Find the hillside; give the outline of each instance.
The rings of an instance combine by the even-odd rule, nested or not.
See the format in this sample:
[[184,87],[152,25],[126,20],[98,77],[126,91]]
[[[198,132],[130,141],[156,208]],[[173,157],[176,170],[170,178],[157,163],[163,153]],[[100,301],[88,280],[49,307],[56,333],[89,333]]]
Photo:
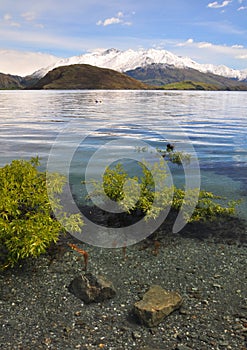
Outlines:
[[36,82],[38,81],[38,79],[31,76],[24,77],[13,75],[8,74],[0,73],[0,90],[14,90],[27,88],[32,85]]
[[23,88],[23,86],[21,82],[22,80],[22,78],[18,76],[14,76],[9,74],[0,73],[0,89],[19,89]]
[[28,89],[106,89],[104,90],[111,89],[111,90],[118,89],[134,89],[132,90],[141,89],[151,89],[147,85],[128,76],[119,72],[110,69],[102,68],[84,64],[74,64],[76,65],[63,66],[56,68],[49,72],[41,79],[36,83]]
[[[228,78],[211,73],[203,73],[196,70],[192,68],[177,68],[173,65],[161,64],[152,64],[145,67],[139,67],[133,70],[125,72],[128,75],[147,84],[159,86],[187,81],[199,82],[204,85],[204,89],[208,90],[247,90],[247,84],[246,82]],[[185,88],[188,89],[188,84]]]

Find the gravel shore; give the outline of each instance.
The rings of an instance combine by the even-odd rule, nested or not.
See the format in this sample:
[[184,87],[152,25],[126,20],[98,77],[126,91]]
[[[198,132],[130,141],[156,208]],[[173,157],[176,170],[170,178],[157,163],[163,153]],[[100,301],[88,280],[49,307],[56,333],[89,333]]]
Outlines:
[[[0,324],[0,348],[6,350],[33,350],[37,349],[72,350],[76,349],[141,350],[187,350],[191,349],[202,350],[232,349],[237,350],[247,349],[247,297],[246,284],[247,278],[246,226],[237,227],[234,221],[225,225],[218,223],[210,225],[190,225],[180,234],[171,234],[166,226],[159,230],[155,238],[160,243],[155,246],[153,240],[149,239],[127,248],[126,252],[121,249],[106,249],[89,246],[70,237],[62,239],[57,246],[38,258],[25,261],[22,265],[0,273]],[[139,324],[132,312],[133,304],[138,301],[152,284],[158,284],[165,289],[179,292],[183,298],[183,306],[169,316],[155,328],[148,328]],[[68,246],[68,240],[89,252],[88,272],[102,274],[112,281],[118,293],[113,299],[99,303],[85,304],[68,291],[68,286],[74,277],[83,273],[84,264],[82,257]]]

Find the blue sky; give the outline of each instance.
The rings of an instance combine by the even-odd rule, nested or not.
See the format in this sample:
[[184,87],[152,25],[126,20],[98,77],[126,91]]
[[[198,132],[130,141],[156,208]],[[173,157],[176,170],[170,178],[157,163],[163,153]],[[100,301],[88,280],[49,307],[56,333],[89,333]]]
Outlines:
[[100,48],[116,48],[122,50],[128,49],[153,48],[164,49],[182,56],[188,56],[200,63],[224,64],[236,69],[247,69],[247,0],[222,0],[218,1],[200,0],[107,0],[14,0],[0,0],[0,72],[22,75],[31,73],[40,67],[48,65],[57,57],[68,57],[81,54]]

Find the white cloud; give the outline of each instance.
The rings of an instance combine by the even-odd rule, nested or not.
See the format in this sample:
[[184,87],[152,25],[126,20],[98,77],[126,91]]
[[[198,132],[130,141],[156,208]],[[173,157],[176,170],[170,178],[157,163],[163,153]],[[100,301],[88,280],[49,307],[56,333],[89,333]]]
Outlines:
[[212,43],[206,42],[200,42],[202,43],[198,43],[198,48],[210,48],[212,45]]
[[217,45],[210,42],[197,42],[192,39],[188,39],[187,41],[180,43],[176,44],[176,46],[181,47],[185,46],[197,48],[202,49],[208,49],[219,52],[225,52],[232,53],[237,51],[238,49],[238,52],[241,51],[247,52],[247,49],[242,45],[236,44],[231,46],[223,45]]
[[7,13],[7,15],[6,13],[3,17],[4,21],[9,21],[13,18],[12,17],[11,15]]
[[16,22],[11,19],[13,19],[12,15],[11,15],[8,13],[6,13],[3,17],[3,19],[4,23],[8,25],[8,26],[15,27],[19,27],[21,26],[20,23]]
[[247,54],[242,54],[244,55],[239,55],[235,57],[238,59],[245,59],[243,60],[247,59]]
[[177,44],[176,46],[181,46],[179,47],[186,46],[193,44],[194,40],[191,38],[187,40],[188,41],[182,42]]
[[113,18],[108,18],[103,21],[101,20],[98,21],[97,24],[98,25],[108,26],[109,25],[121,23],[121,20],[117,17],[111,17]]
[[12,21],[12,22],[9,23],[10,26],[15,27],[21,27],[21,24],[17,22]]
[[31,12],[26,12],[21,14],[21,16],[24,20],[29,21],[34,21],[36,17],[35,13],[30,11]]
[[218,1],[213,2],[208,4],[207,7],[212,8],[220,8],[228,6],[232,1],[233,0],[226,0],[221,3],[218,3]]
[[233,48],[239,49],[243,49],[245,47],[242,45],[237,44],[230,46]]
[[1,73],[17,75],[24,76],[31,74],[35,71],[43,67],[49,66],[59,60],[59,57],[47,54],[41,53],[29,52],[25,52],[14,50],[0,50],[1,61],[0,64],[0,71]]
[[22,27],[29,24],[37,28],[44,28],[44,25],[40,23],[36,23],[35,21],[36,19],[36,13],[33,11],[28,11],[30,12],[25,12],[20,14],[16,14],[15,17],[16,19],[17,17],[17,21],[14,21],[13,17],[10,13],[6,13],[3,17],[3,22],[6,26],[11,27]]
[[131,25],[131,23],[123,19],[124,17],[124,15],[121,11],[117,13],[116,17],[107,18],[104,20],[100,20],[95,24],[99,26],[101,26],[99,25],[106,26],[116,24]]
[[186,42],[181,42],[175,45],[178,47],[186,47],[184,46],[191,47],[204,48],[208,48],[212,46],[212,43],[206,42],[193,42],[195,41],[191,38],[185,41]]
[[239,11],[246,10],[247,8],[247,6],[242,6],[238,8],[237,11]]
[[246,60],[247,56],[247,47],[237,44],[229,46],[216,44],[212,42],[198,42],[190,39],[183,42],[176,42],[166,43],[163,47],[168,50],[180,56],[186,56],[191,58],[197,62],[206,64],[211,63],[217,65],[226,65],[226,66],[238,69],[247,69],[247,64]]

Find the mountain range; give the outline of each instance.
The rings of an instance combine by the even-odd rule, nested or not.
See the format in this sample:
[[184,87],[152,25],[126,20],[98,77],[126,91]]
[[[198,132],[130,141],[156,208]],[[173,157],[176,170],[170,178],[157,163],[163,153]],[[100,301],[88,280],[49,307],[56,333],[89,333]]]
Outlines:
[[[157,50],[153,49],[136,51],[132,50],[121,51],[114,49],[100,50],[82,55],[58,60],[54,65],[40,69],[29,76],[23,77],[16,76],[0,73],[0,89],[18,89],[22,88],[39,89],[47,89],[51,88],[66,89],[127,89],[131,88],[130,82],[133,84],[133,89],[159,88],[170,89],[181,89],[218,90],[247,90],[247,70],[236,70],[222,65],[218,66],[210,64],[200,64],[187,57],[181,57],[165,50]],[[126,76],[131,77],[132,80],[127,83]],[[109,69],[108,73],[103,69]],[[99,68],[96,70],[91,67]]]
[[41,78],[49,71],[60,66],[65,66],[73,64],[87,64],[103,68],[107,68],[122,72],[124,72],[138,68],[154,64],[165,64],[180,69],[187,68],[191,68],[203,73],[210,73],[242,81],[247,79],[247,70],[235,70],[223,65],[217,66],[210,64],[200,64],[187,57],[180,57],[168,51],[164,50],[151,49],[145,50],[139,50],[135,51],[130,49],[125,51],[121,51],[113,48],[114,49],[103,50],[99,50],[79,56],[75,56],[59,60],[54,65],[40,69],[31,75],[36,78]]

